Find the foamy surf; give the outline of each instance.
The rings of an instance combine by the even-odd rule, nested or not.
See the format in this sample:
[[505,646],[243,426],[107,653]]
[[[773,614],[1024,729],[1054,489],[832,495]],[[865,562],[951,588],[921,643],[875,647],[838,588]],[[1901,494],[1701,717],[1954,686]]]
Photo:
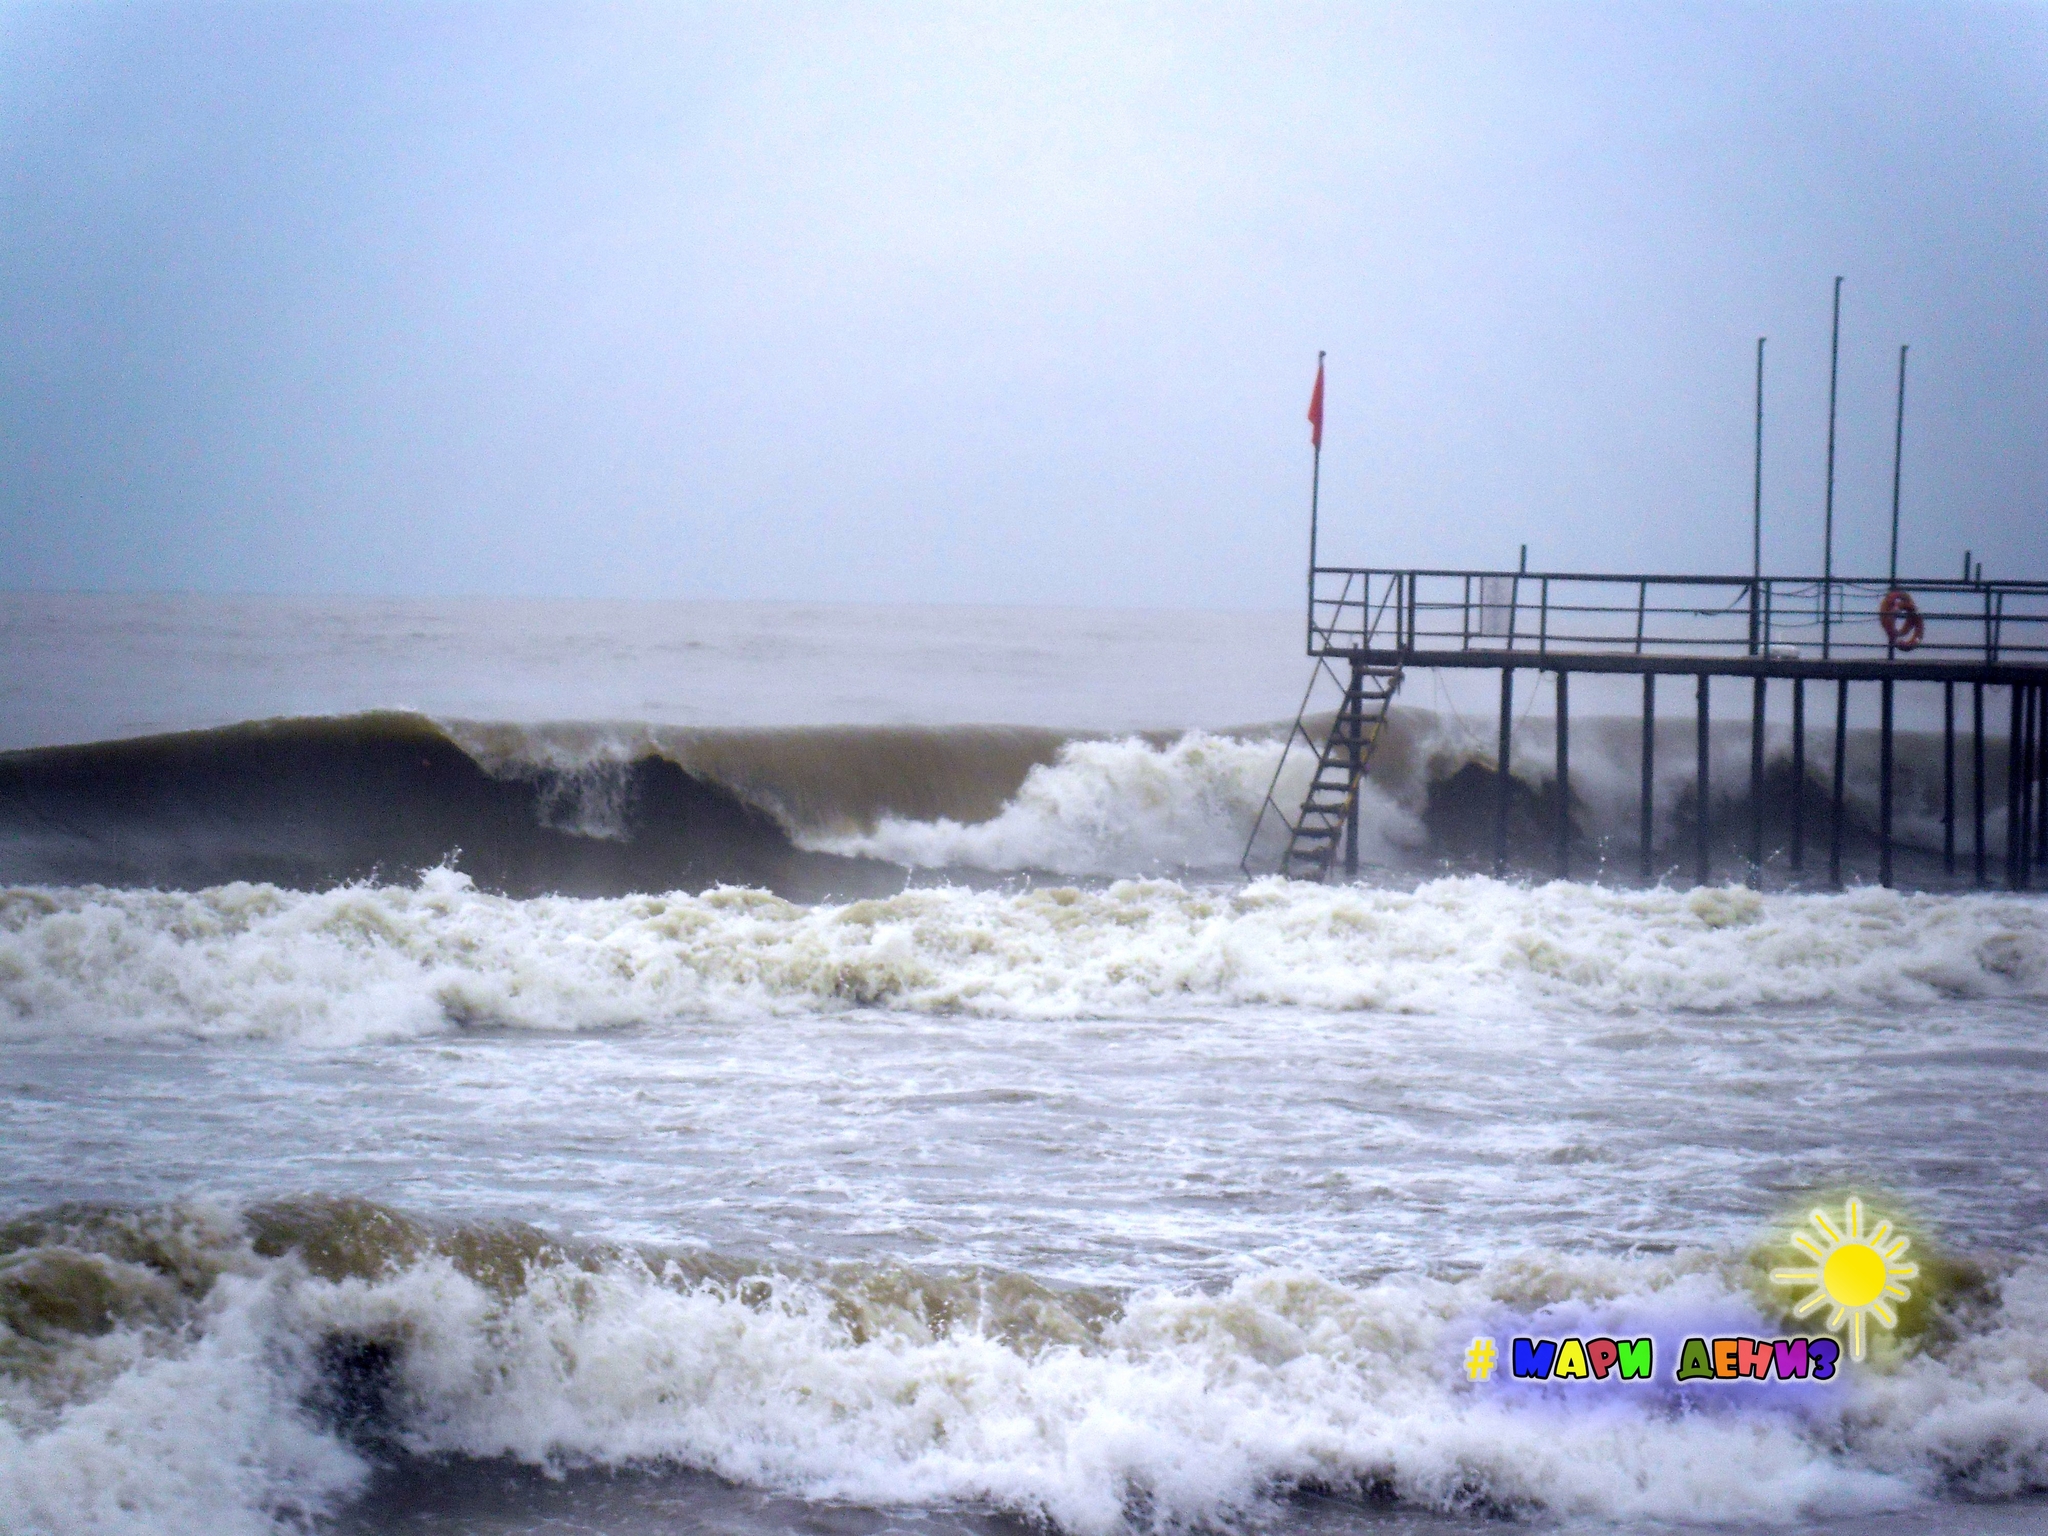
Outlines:
[[[1020,786],[993,817],[977,822],[885,816],[869,831],[852,835],[799,837],[805,847],[930,869],[1037,870],[1073,877],[1235,868],[1281,760],[1277,743],[1192,732],[1164,745],[1137,738],[1065,743],[1053,763],[1031,765]],[[1365,857],[1383,865],[1426,845],[1426,833],[1418,819],[1369,783],[1363,793]],[[1299,804],[1314,764],[1308,753],[1296,752],[1274,791],[1282,804]],[[1266,829],[1274,834],[1256,852],[1270,863],[1285,832],[1275,816]]]
[[937,887],[844,904],[799,905],[760,891],[721,888],[701,896],[513,900],[479,892],[464,875],[441,869],[408,886],[359,886],[312,894],[241,884],[192,893],[24,888],[0,894],[0,1025],[11,1037],[263,1037],[323,1044],[425,1035],[472,1025],[566,1031],[766,1011],[864,1007],[1016,1019],[1124,1016],[1165,1007],[1293,1006],[1337,1011],[1722,1010],[1795,1004],[1906,1005],[1956,998],[2038,998],[2048,991],[2048,909],[2032,898],[1914,896],[1870,888],[1839,895],[1762,895],[1737,887],[1629,892],[1566,884],[1529,888],[1475,877],[1429,881],[1410,891],[1266,881],[1222,888],[1154,880],[1002,892]]
[[546,1468],[671,1464],[813,1499],[883,1506],[991,1505],[1081,1536],[1244,1524],[1290,1489],[1309,1486],[1436,1509],[1639,1519],[1790,1523],[1817,1515],[1906,1509],[1934,1496],[2009,1496],[2048,1479],[2048,1270],[2031,1261],[1974,1284],[1932,1325],[1828,1390],[1763,1409],[1719,1409],[1675,1392],[1596,1406],[1519,1399],[1456,1368],[1467,1337],[1500,1321],[1634,1331],[1706,1316],[1780,1324],[1746,1259],[1699,1253],[1658,1260],[1516,1254],[1463,1281],[1407,1276],[1349,1283],[1302,1271],[1261,1271],[1212,1294],[1147,1289],[1122,1296],[1050,1289],[1023,1276],[870,1270],[762,1271],[704,1255],[565,1247],[528,1228],[437,1226],[361,1202],[313,1200],[239,1210],[208,1206],[31,1214],[0,1231],[11,1362],[0,1428],[0,1502],[18,1532],[267,1532],[337,1508],[362,1487],[370,1455],[508,1457]]

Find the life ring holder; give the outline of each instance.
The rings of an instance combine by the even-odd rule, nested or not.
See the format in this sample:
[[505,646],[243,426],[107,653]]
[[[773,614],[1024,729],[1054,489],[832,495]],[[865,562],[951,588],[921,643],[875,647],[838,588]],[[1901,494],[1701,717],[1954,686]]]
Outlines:
[[1909,651],[1917,647],[1925,637],[1925,621],[1911,595],[1901,588],[1893,587],[1885,593],[1879,604],[1878,618],[1890,644],[1900,651]]

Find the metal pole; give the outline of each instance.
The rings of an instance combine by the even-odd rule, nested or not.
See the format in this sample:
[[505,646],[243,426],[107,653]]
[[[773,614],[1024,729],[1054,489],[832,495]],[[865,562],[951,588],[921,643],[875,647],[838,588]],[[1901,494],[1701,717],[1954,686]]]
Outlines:
[[1760,890],[1764,857],[1763,780],[1765,749],[1766,679],[1760,675],[1753,682],[1750,778],[1751,823],[1750,884]]
[[1346,814],[1344,868],[1345,878],[1355,880],[1358,871],[1359,855],[1361,776],[1363,752],[1364,700],[1364,661],[1354,657],[1351,663],[1351,677],[1346,713],[1348,779],[1351,786]]
[[1841,276],[1834,278],[1829,409],[1825,492],[1823,581],[1821,593],[1823,660],[1830,656],[1832,613],[1832,536],[1838,383]]
[[1755,406],[1755,448],[1754,459],[1751,614],[1750,655],[1758,655],[1761,641],[1759,619],[1759,608],[1761,593],[1761,478],[1763,435],[1763,398],[1765,338],[1759,336],[1757,345]]
[[1643,677],[1643,717],[1641,759],[1640,818],[1640,873],[1642,881],[1647,884],[1653,876],[1653,800],[1655,732],[1655,674],[1646,672]]
[[2031,684],[2025,688],[2025,706],[2023,718],[2022,764],[2020,794],[2021,834],[2020,860],[2022,889],[2031,889],[2034,862],[2033,851],[2034,811],[2033,774],[2039,689]]
[[1895,425],[1895,446],[1892,497],[1889,581],[1891,586],[1897,586],[1900,516],[1900,500],[1903,424],[1908,346],[1902,344],[1900,348]]
[[1557,845],[1557,879],[1569,879],[1571,822],[1570,817],[1568,672],[1560,668],[1556,674],[1556,783],[1558,802],[1556,837]]
[[2014,860],[2019,888],[2026,889],[2030,884],[2029,773],[2031,750],[2033,700],[2031,688],[2015,686],[2015,696],[2019,706],[2019,727],[2012,750],[2018,762],[2014,799],[2014,813],[2018,828]]
[[1842,884],[1842,857],[1844,832],[1848,680],[1844,678],[1838,681],[1834,740],[1830,840],[1829,877],[1832,886],[1839,889]]
[[1953,680],[1943,683],[1943,810],[1944,870],[1946,875],[1952,878],[1956,870],[1955,805],[1955,698]]
[[2026,689],[2026,707],[2023,718],[2022,776],[2021,781],[2021,841],[2020,858],[2022,887],[2030,889],[2033,869],[2033,839],[2035,812],[2033,777],[2041,689],[2030,684]]
[[2030,871],[2039,861],[2048,860],[2048,691],[2037,684],[2033,690],[2035,697],[2032,816],[2031,825],[2036,836],[2035,851],[2028,861]]
[[1802,873],[1804,861],[1804,803],[1806,784],[1806,751],[1804,695],[1804,678],[1794,678],[1792,682],[1791,825],[1790,834],[1789,867],[1794,874]]
[[1497,760],[1497,797],[1495,830],[1494,873],[1496,878],[1505,878],[1507,869],[1508,835],[1511,778],[1510,763],[1513,699],[1513,668],[1502,667],[1498,755]]
[[2033,728],[2034,690],[2030,687],[2017,689],[2021,700],[2020,730],[2016,749],[2020,764],[2017,795],[2017,813],[2019,824],[2017,858],[2020,888],[2029,888],[2031,883],[2032,863],[2030,776],[2033,745]]
[[1697,679],[1697,748],[1696,781],[1697,811],[1696,844],[1697,884],[1704,885],[1711,880],[1710,839],[1709,723],[1710,677],[1703,672]]
[[2021,832],[2020,823],[2020,769],[2023,700],[2021,686],[2015,683],[2011,688],[2008,746],[2006,855],[2005,860],[2006,883],[2009,889],[2018,890],[2021,884],[2020,853]]
[[[1321,437],[1320,410],[1318,410],[1313,441],[1311,517],[1308,581],[1308,628],[1307,639],[1309,654],[1315,654],[1315,633],[1314,612],[1315,575],[1318,553],[1320,441]],[[1325,351],[1318,352],[1317,396],[1315,405],[1320,406]]]
[[1879,811],[1880,827],[1880,884],[1886,888],[1893,886],[1893,767],[1894,679],[1887,677],[1881,680],[1880,761]]
[[1986,750],[1985,727],[1985,685],[1981,682],[1972,683],[1973,761],[1973,872],[1976,885],[1982,887],[1988,883],[1988,853],[1986,841]]

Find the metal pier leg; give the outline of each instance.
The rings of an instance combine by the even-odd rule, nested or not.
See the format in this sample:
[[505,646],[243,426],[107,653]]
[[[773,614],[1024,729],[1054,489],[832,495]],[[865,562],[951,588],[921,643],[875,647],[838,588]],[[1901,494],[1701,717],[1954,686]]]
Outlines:
[[1494,873],[1496,878],[1504,878],[1507,872],[1508,832],[1510,804],[1510,756],[1513,708],[1513,668],[1502,667],[1498,755],[1497,760],[1497,795],[1494,848]]
[[1972,683],[1973,761],[1973,835],[1974,881],[1980,888],[1988,883],[1988,852],[1986,842],[1986,754],[1985,731],[1985,685],[1981,682]]
[[1754,680],[1751,731],[1750,793],[1751,811],[1751,843],[1749,865],[1749,882],[1753,888],[1761,888],[1764,857],[1763,782],[1765,751],[1766,679],[1760,674]]
[[2031,889],[2034,868],[2033,845],[2034,817],[2033,764],[2036,742],[2039,696],[2039,688],[2029,684],[2025,691],[2026,706],[2023,715],[2022,769],[2020,790],[2021,824],[2020,864],[2022,889]]
[[2020,703],[2019,724],[2015,748],[2019,764],[2015,792],[2015,810],[2018,826],[2015,853],[2018,887],[2023,890],[2031,887],[2031,789],[2030,780],[2033,728],[2034,691],[2031,687],[2015,688]]
[[1887,677],[1881,680],[1879,821],[1880,825],[1880,884],[1887,889],[1893,886],[1893,853],[1894,679]]
[[2018,828],[2016,859],[2020,889],[2030,889],[2032,876],[2031,805],[2031,764],[2033,745],[2034,690],[2030,687],[2017,689],[2020,700],[2020,724],[2015,748],[2019,761],[2016,797]]
[[1955,710],[1954,682],[1943,683],[1943,833],[1945,874],[1952,879],[1956,871],[1955,804]]
[[1697,679],[1697,755],[1696,778],[1697,810],[1696,845],[1697,883],[1705,886],[1711,879],[1710,839],[1709,724],[1710,677],[1702,672]]
[[2011,688],[2008,746],[2006,855],[2005,860],[2006,883],[2010,890],[2021,889],[2022,874],[2020,863],[2021,826],[2020,803],[2023,688],[2015,683]]
[[2039,730],[2041,691],[2037,685],[2029,685],[2026,690],[2027,707],[2023,716],[2023,738],[2021,796],[2021,832],[2020,863],[2022,889],[2031,889],[2034,866],[2034,835],[2036,815],[2036,800],[2034,782],[2034,766]]
[[2031,825],[2035,834],[2034,853],[2029,859],[2030,871],[2040,863],[2048,860],[2048,690],[2035,684],[2035,725],[2033,733],[2034,751],[2033,761],[2034,765]]
[[1651,881],[1653,874],[1653,809],[1655,722],[1655,674],[1645,672],[1643,679],[1643,725],[1641,755],[1640,826],[1640,878],[1646,884]]
[[1842,885],[1842,858],[1844,834],[1848,679],[1838,680],[1834,743],[1831,810],[1829,874],[1830,884],[1838,890]]
[[1362,789],[1359,779],[1362,764],[1364,709],[1364,661],[1354,658],[1351,664],[1351,679],[1347,713],[1347,766],[1351,791],[1346,817],[1343,869],[1347,880],[1355,880],[1359,863],[1360,801]]
[[1561,668],[1556,674],[1556,783],[1558,798],[1558,816],[1556,832],[1557,879],[1569,879],[1571,822],[1570,817],[1568,672]]
[[1792,715],[1791,774],[1792,788],[1789,868],[1796,875],[1804,870],[1804,795],[1806,780],[1804,678],[1794,678],[1792,682]]

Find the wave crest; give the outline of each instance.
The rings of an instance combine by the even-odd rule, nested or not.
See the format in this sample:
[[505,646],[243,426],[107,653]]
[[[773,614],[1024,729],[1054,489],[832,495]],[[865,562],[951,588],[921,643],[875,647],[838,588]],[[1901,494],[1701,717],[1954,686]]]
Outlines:
[[1456,1363],[1467,1338],[1515,1315],[1555,1328],[1662,1332],[1710,1316],[1767,1328],[1740,1260],[1697,1253],[1662,1260],[1525,1255],[1460,1281],[1401,1276],[1357,1285],[1294,1269],[1248,1273],[1220,1292],[1065,1293],[1018,1276],[762,1270],[713,1258],[563,1245],[525,1227],[438,1225],[359,1201],[312,1201],[252,1211],[46,1212],[0,1231],[0,1277],[23,1295],[22,1269],[57,1252],[177,1293],[181,1304],[157,1315],[136,1307],[93,1328],[44,1327],[44,1354],[0,1400],[0,1493],[21,1529],[255,1532],[333,1509],[362,1487],[366,1444],[420,1456],[510,1457],[550,1469],[668,1464],[813,1498],[881,1505],[987,1502],[1080,1536],[1236,1524],[1295,1486],[1376,1494],[1431,1508],[1625,1519],[1795,1520],[1803,1515],[1905,1508],[1930,1495],[2010,1496],[2048,1479],[2048,1271],[2032,1260],[1987,1286],[1971,1311],[1827,1393],[1739,1410],[1679,1407],[1667,1390],[1584,1408],[1470,1387]]
[[1737,887],[1626,892],[1563,884],[1530,889],[1479,878],[1438,879],[1409,892],[1267,881],[1221,889],[1161,880],[1000,892],[937,887],[838,905],[801,906],[761,891],[726,887],[698,896],[514,900],[479,892],[464,875],[437,869],[413,886],[355,886],[311,894],[240,884],[193,893],[67,889],[0,892],[0,1030],[9,1035],[265,1037],[323,1043],[415,1036],[473,1024],[539,1029],[599,1028],[759,1010],[868,1006],[1025,1019],[1143,1014],[1163,1007],[1261,1005],[1324,1009],[1499,1013],[1537,1006],[1597,1011],[1928,1002],[1945,997],[2039,997],[2048,992],[2048,908],[2022,897],[1921,897],[1868,888],[1837,896],[1760,895]]

